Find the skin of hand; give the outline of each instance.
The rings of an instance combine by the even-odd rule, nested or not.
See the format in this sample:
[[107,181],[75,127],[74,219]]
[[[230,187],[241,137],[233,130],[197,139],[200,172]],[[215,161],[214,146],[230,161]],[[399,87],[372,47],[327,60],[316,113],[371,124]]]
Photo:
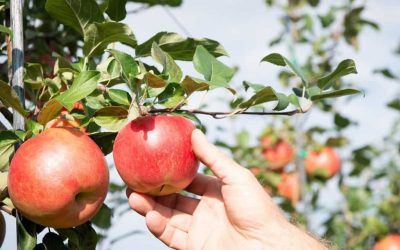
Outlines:
[[284,250],[297,249],[327,249],[324,245],[287,221],[278,207],[264,190],[250,171],[236,163],[207,141],[204,135],[198,130],[194,130],[192,137],[193,150],[199,160],[205,165],[211,169],[215,176],[208,176],[198,173],[193,182],[187,187],[185,191],[198,195],[199,199],[178,194],[159,197],[154,197],[127,190],[130,207],[137,212],[145,217],[147,227],[154,235],[168,246],[172,248],[181,250],[186,249],[194,250],[201,249],[211,250],[240,249],[280,249]]

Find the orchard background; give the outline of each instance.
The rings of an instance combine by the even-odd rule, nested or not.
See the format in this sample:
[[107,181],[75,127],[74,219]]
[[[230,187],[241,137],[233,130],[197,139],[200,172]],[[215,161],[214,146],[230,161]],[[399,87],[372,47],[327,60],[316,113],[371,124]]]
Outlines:
[[[301,200],[289,201],[275,194],[276,200],[295,221],[338,245],[342,249],[368,249],[377,241],[389,233],[399,233],[400,214],[397,209],[400,203],[399,192],[399,106],[398,67],[400,38],[397,33],[396,15],[400,5],[397,1],[246,1],[200,1],[161,1],[167,5],[150,6],[146,3],[160,3],[156,1],[128,1],[126,8],[128,14],[122,22],[132,29],[139,45],[161,31],[175,32],[182,35],[197,38],[205,37],[218,41],[230,56],[217,58],[227,65],[237,70],[229,85],[238,91],[238,100],[250,98],[261,87],[253,83],[270,86],[278,92],[289,96],[293,87],[301,86],[299,78],[293,76],[288,67],[283,68],[266,62],[259,63],[266,55],[277,52],[285,56],[304,72],[305,76],[312,81],[333,71],[342,60],[351,58],[356,62],[358,74],[345,76],[342,81],[335,81],[333,89],[352,88],[362,90],[365,94],[319,101],[306,113],[289,117],[236,115],[232,118],[218,120],[202,115],[197,116],[207,129],[207,137],[221,146],[244,166],[251,167],[265,165],[261,156],[261,136],[267,127],[272,125],[272,129],[292,142],[300,159],[312,147],[329,143],[339,152],[343,163],[341,174],[327,180],[307,177],[301,187],[305,192]],[[38,77],[37,65],[26,65],[28,72],[25,82],[31,86],[41,84],[43,78],[52,77],[51,53],[56,52],[68,61],[76,62],[77,56],[82,56],[79,32],[60,26],[61,20],[55,21],[43,12],[45,1],[26,1],[26,15],[32,19],[25,25],[25,38],[29,44],[26,54],[26,62],[42,63],[43,77]],[[99,249],[125,249],[134,246],[141,249],[161,249],[165,248],[146,231],[143,219],[129,211],[124,193],[124,187],[112,164],[112,160],[109,155],[112,182],[106,203],[110,209],[104,208],[93,224],[98,234],[103,236],[97,244]],[[185,109],[193,108],[212,111],[225,111],[234,110],[235,105],[229,105],[234,98],[225,88],[194,93]],[[3,249],[16,249],[15,220],[6,214],[7,234]],[[112,130],[117,126],[109,113],[103,112],[97,119],[97,125]],[[2,49],[2,80],[7,82],[7,48],[4,42]],[[200,76],[191,63],[178,61],[185,75]],[[131,43],[131,47],[112,44],[108,46],[134,55],[134,43],[124,36],[125,43]],[[276,101],[260,107],[252,107],[257,111],[271,111],[276,105]],[[259,177],[263,184],[273,184],[278,176],[268,172],[271,178]],[[124,9],[126,1],[97,1],[101,3],[115,3],[114,7]],[[296,168],[293,160],[286,168],[285,172],[303,167],[299,159]],[[84,97],[84,103],[90,103],[96,111],[96,101],[92,94],[90,98]],[[123,19],[118,11],[112,14],[111,10],[105,14],[115,19]],[[153,59],[147,58],[142,61],[161,68]],[[100,57],[96,57],[88,67],[96,68],[95,64],[100,62]],[[7,26],[6,8],[2,8],[3,23]],[[113,98],[100,104],[100,109],[114,102]],[[47,20],[39,29],[37,19]],[[245,79],[249,89],[246,93],[242,83]],[[46,232],[42,231],[38,238],[38,244]],[[8,129],[9,125],[1,116],[1,120]],[[118,99],[122,107],[126,100]],[[110,54],[104,52],[103,60]],[[178,95],[168,95],[169,100]],[[281,105],[285,98],[280,96]],[[1,38],[3,43],[5,38],[3,33]],[[39,127],[31,126],[32,131]],[[292,110],[290,105],[286,110]]]

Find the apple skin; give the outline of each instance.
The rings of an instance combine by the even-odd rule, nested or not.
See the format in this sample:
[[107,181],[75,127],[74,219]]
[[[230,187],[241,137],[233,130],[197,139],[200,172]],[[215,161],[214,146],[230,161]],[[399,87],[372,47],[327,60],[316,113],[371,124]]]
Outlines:
[[384,238],[376,243],[373,248],[373,250],[400,250],[400,235],[396,235],[392,234],[394,235],[389,235]]
[[4,216],[0,210],[0,247],[1,247],[4,241],[6,232],[6,224]]
[[162,196],[177,192],[188,186],[192,181],[198,170],[199,163],[192,150],[191,137],[192,132],[195,128],[192,122],[183,117],[177,116],[169,116],[161,115],[159,116],[147,116],[139,118],[129,123],[119,131],[114,143],[113,152],[114,159],[117,171],[129,188],[136,192],[149,194],[155,196]]
[[65,228],[74,227],[84,223],[94,216],[100,208],[107,194],[108,189],[109,175],[107,164],[104,156],[99,147],[86,135],[77,129],[65,128],[50,128],[22,144],[11,161],[8,178],[8,192],[13,203],[21,214],[35,223],[54,228]]
[[341,165],[341,161],[339,156],[336,152],[332,147],[325,147],[318,151],[313,151],[309,152],[309,153],[305,159],[304,163],[305,165],[305,169],[308,174],[312,176],[317,176],[325,178],[329,178],[333,176],[340,171]]
[[289,200],[294,204],[295,204],[299,201],[300,197],[300,187],[299,176],[297,173],[291,172],[293,173],[282,173],[281,176],[281,181],[277,186],[277,190],[279,195]]
[[262,153],[264,159],[266,159],[268,164],[268,168],[275,171],[279,171],[283,169],[287,164],[291,162],[294,156],[294,151],[290,144],[285,141],[286,140],[280,139],[274,143],[270,143],[270,141],[267,136],[262,139],[261,145],[262,144],[264,148],[264,149]]

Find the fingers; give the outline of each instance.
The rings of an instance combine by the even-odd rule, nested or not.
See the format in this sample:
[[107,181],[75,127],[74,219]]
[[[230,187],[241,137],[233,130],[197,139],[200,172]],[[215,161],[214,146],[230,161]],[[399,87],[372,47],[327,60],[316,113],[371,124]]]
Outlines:
[[192,182],[189,186],[185,188],[185,190],[191,193],[198,195],[203,195],[207,190],[220,184],[220,182],[217,178],[213,176],[209,176],[202,174],[198,173],[195,177]]
[[140,214],[146,217],[146,225],[153,234],[170,247],[178,249],[185,249],[187,242],[187,233],[190,227],[192,218],[191,214],[172,208],[174,207],[181,208],[186,211],[192,213],[197,205],[198,200],[183,196],[178,194],[162,197],[152,197],[148,195],[131,192],[129,198],[129,206]]
[[199,130],[197,129],[192,132],[192,144],[193,150],[198,159],[204,164],[211,169],[214,174],[226,184],[231,184],[239,182],[242,182],[244,176],[249,175],[248,171],[244,168],[239,165],[234,161],[224,154],[215,146],[207,141],[205,135]]

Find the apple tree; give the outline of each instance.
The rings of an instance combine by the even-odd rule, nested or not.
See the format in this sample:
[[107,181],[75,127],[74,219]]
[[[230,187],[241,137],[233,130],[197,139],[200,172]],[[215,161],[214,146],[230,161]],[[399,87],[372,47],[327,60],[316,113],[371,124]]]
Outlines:
[[[282,9],[288,14],[287,25],[299,26],[290,35],[285,32],[273,43],[283,42],[286,36],[293,36],[293,47],[298,43],[308,43],[315,49],[303,66],[291,55],[287,57],[277,53],[262,55],[256,60],[286,68],[280,74],[280,80],[293,88],[284,93],[276,90],[273,86],[248,82],[244,78],[242,87],[232,87],[231,82],[237,70],[222,63],[219,57],[226,56],[227,52],[220,43],[210,38],[193,38],[166,31],[161,31],[144,41],[139,43],[131,27],[122,22],[126,16],[156,5],[178,6],[183,2],[178,0],[155,1],[151,0],[24,0],[23,32],[25,61],[23,81],[24,95],[19,97],[10,83],[14,75],[12,54],[14,33],[10,28],[10,5],[15,4],[17,0],[1,1],[0,10],[1,49],[2,65],[0,75],[0,109],[2,117],[0,136],[1,210],[15,216],[18,230],[18,247],[22,249],[95,249],[104,239],[118,216],[129,210],[124,195],[127,186],[109,182],[107,199],[98,209],[96,215],[71,227],[54,228],[44,223],[34,223],[32,218],[17,205],[19,201],[10,199],[7,180],[10,164],[20,145],[46,134],[50,128],[61,127],[72,128],[95,142],[105,156],[110,155],[118,131],[128,122],[144,116],[169,114],[188,118],[201,129],[205,130],[207,124],[201,123],[201,115],[208,115],[218,119],[241,115],[270,116],[292,116],[305,117],[312,106],[335,115],[334,137],[329,139],[330,144],[343,145],[343,140],[339,132],[352,122],[333,108],[335,98],[361,93],[353,85],[342,81],[342,77],[356,73],[355,63],[350,59],[333,60],[335,47],[326,50],[331,34],[317,40],[307,40],[307,33],[312,33],[311,16],[295,14],[306,1],[291,1]],[[213,91],[219,88],[225,89],[230,109],[211,111],[186,108],[192,97],[199,92]],[[344,38],[354,46],[361,27],[375,24],[360,18],[361,10],[349,9],[345,19],[346,32],[337,35],[336,40]],[[245,166],[260,166],[262,158],[256,164],[251,154],[263,150],[246,145],[246,133],[239,134],[239,146],[231,147],[221,142],[217,144],[232,148],[235,157]],[[281,141],[284,150],[291,151],[285,143],[300,139],[290,117],[281,123],[294,135],[283,140],[273,135],[265,143],[265,149]],[[299,199],[294,199],[286,206],[293,215],[306,221],[301,211],[294,208]],[[195,76],[186,74],[181,70],[180,62],[189,62],[197,72]],[[11,129],[15,115],[23,117],[25,129]],[[273,175],[261,174],[268,183],[278,183],[280,178],[276,172],[270,171]],[[305,140],[312,140],[312,133],[327,133],[327,129],[315,128],[306,133]],[[317,192],[310,192],[310,205],[314,210]],[[374,151],[371,147],[359,150],[359,157]],[[357,196],[363,190],[348,188],[349,195]],[[85,161],[80,153],[70,157],[72,161]],[[25,184],[37,180],[34,174],[23,180]],[[333,21],[321,18],[321,22],[328,28]],[[289,196],[288,187],[284,186],[281,191]],[[286,163],[284,158],[276,167],[281,168]],[[45,197],[47,192],[57,192],[53,190],[40,190]],[[329,220],[325,223],[341,223],[342,221]],[[327,230],[332,237],[341,235]],[[304,170],[296,174],[304,179]],[[275,127],[264,132],[271,135]],[[42,157],[47,165],[51,158]],[[129,10],[127,6],[134,6],[138,9]],[[109,161],[109,169],[113,170],[113,164]],[[312,6],[319,1],[308,1]],[[114,242],[126,236],[121,234]],[[266,155],[276,157],[272,151]],[[49,179],[55,175],[49,171]],[[292,178],[288,174],[285,179]]]

